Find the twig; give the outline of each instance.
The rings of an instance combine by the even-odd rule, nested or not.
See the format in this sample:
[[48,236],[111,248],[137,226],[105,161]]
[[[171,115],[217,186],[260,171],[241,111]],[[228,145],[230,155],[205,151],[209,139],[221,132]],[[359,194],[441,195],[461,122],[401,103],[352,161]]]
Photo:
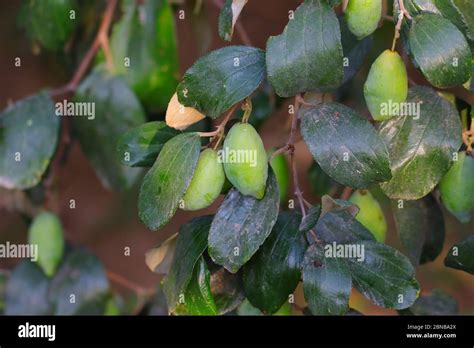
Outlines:
[[294,188],[294,193],[298,200],[303,217],[307,216],[303,197],[303,193],[300,188],[295,156],[295,148],[294,144],[296,135],[298,120],[298,113],[300,104],[302,99],[301,95],[297,95],[295,98],[295,103],[294,112],[292,116],[292,121],[289,139],[287,145],[289,148],[290,157],[292,172]]
[[398,0],[400,11],[395,29],[395,31],[391,50],[394,51],[395,49],[396,43],[398,39],[400,36],[400,32],[404,17],[405,17],[411,20],[412,18],[408,11],[406,9],[404,4],[404,0]]
[[347,186],[346,186],[343,191],[340,197],[340,199],[344,200],[348,200],[350,197],[353,190],[351,187]]
[[198,133],[200,137],[214,137],[224,132],[225,128],[226,125],[235,111],[239,104],[240,103],[238,103],[233,106],[229,110],[226,115],[222,122],[218,125],[215,131],[209,132],[200,132]]

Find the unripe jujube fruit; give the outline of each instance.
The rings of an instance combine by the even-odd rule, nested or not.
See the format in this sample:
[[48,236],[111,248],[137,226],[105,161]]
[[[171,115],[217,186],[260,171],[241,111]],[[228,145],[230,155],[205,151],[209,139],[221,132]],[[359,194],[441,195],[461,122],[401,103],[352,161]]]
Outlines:
[[259,199],[264,197],[268,172],[268,165],[267,156],[261,139],[253,126],[247,123],[238,123],[231,128],[225,140],[223,148],[225,155],[224,165],[225,173],[230,182],[244,195],[249,195]]
[[[283,154],[277,154],[272,160],[270,164],[275,174],[276,179],[279,190],[280,196],[280,202],[282,203],[287,200],[288,193],[290,186],[290,173],[287,161]],[[274,149],[269,151],[268,155],[270,158],[274,150]]]
[[470,220],[474,211],[474,158],[463,152],[458,153],[458,160],[454,162],[454,163],[442,179],[439,186],[442,201],[445,207],[462,223],[468,223]]
[[53,276],[63,255],[64,249],[64,241],[62,225],[58,217],[52,213],[46,212],[42,212],[34,218],[29,228],[28,238],[30,244],[37,245],[37,249],[38,253],[37,257],[37,261],[39,265],[43,270],[45,274],[49,277]]
[[200,154],[192,180],[183,198],[183,210],[197,210],[205,208],[212,204],[220,194],[225,180],[225,176],[223,166],[216,151],[212,149],[206,149]]
[[381,207],[377,200],[372,195],[369,191],[363,190],[358,190],[352,194],[349,200],[352,203],[357,205],[360,209],[355,219],[358,221],[372,233],[378,242],[384,242],[387,229],[387,224]]
[[400,113],[400,104],[406,101],[408,93],[408,80],[406,68],[404,62],[397,52],[385,50],[373,63],[369,72],[367,80],[364,86],[364,95],[369,110],[374,120],[379,121],[388,120],[396,114],[397,107]]
[[349,0],[348,5],[345,11],[345,18],[350,30],[359,40],[369,35],[375,31],[382,16],[382,0]]

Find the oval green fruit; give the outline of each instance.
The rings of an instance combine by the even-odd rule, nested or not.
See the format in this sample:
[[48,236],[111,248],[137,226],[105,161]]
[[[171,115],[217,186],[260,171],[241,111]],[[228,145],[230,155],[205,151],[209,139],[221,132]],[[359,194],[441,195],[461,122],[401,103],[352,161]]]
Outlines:
[[401,103],[405,102],[408,94],[408,79],[405,65],[398,53],[390,50],[385,50],[373,63],[369,72],[367,80],[364,86],[364,95],[369,110],[374,120],[379,121],[387,120],[394,116],[403,116]]
[[49,277],[53,276],[62,258],[64,250],[64,241],[62,224],[57,216],[49,212],[43,212],[35,217],[29,229],[29,243],[33,245],[37,246],[37,261],[39,265],[43,270],[45,274]]
[[[290,186],[290,172],[286,158],[283,154],[279,154],[273,158],[270,164],[275,174],[279,190],[280,196],[280,202],[285,203],[288,197],[288,193]],[[270,158],[275,149],[271,149],[268,154]]]
[[360,40],[374,32],[377,27],[382,15],[382,0],[349,0],[345,13],[345,18],[351,32]]
[[224,142],[223,150],[223,157],[225,173],[230,182],[244,195],[249,195],[259,199],[264,197],[268,172],[268,162],[266,153],[261,138],[253,126],[247,123],[238,123],[231,128]]
[[349,200],[352,203],[357,205],[360,209],[355,219],[358,221],[372,233],[378,242],[384,242],[386,237],[387,225],[381,206],[368,190],[358,190],[352,194]]
[[474,211],[474,158],[466,154],[466,152],[459,152],[458,158],[441,180],[439,187],[443,204],[461,223],[469,223]]
[[206,149],[200,154],[192,180],[183,198],[183,210],[197,210],[205,208],[212,204],[220,194],[224,184],[225,176],[223,166],[218,154],[214,149]]

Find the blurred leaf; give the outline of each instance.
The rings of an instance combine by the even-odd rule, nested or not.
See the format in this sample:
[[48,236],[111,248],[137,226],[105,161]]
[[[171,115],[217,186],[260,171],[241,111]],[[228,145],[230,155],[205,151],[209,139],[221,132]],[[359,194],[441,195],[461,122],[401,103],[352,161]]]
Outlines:
[[171,267],[173,261],[176,248],[178,233],[175,233],[161,244],[157,247],[153,248],[149,250],[145,253],[145,262],[151,271],[160,274],[168,274]]
[[174,18],[172,10],[167,0],[148,0],[144,1],[124,0],[122,4],[123,14],[121,20],[114,25],[111,38],[111,53],[114,60],[114,67],[118,74],[123,74],[126,80],[148,110],[164,110],[176,88],[179,65]]
[[4,270],[0,270],[0,315],[4,314],[5,307],[6,287],[9,278],[9,274],[8,272]]
[[109,289],[109,285],[103,264],[97,257],[90,252],[84,249],[76,249],[68,254],[52,280],[49,291],[49,299],[54,305],[54,315],[100,315],[104,313],[107,296]]
[[187,314],[192,315],[217,315],[218,311],[211,291],[210,280],[210,273],[202,256],[201,257],[195,266],[193,274],[186,289],[184,298]]
[[227,41],[231,41],[233,34],[235,24],[243,8],[246,4],[248,0],[226,0],[222,9],[219,16],[218,23],[218,29],[219,35],[223,40]]
[[59,117],[55,114],[55,107],[51,99],[45,91],[23,99],[10,106],[0,114],[2,125],[0,129],[0,186],[10,189],[25,189],[30,188],[38,184],[47,168],[54,153],[57,145],[60,125]]
[[315,107],[306,107],[301,109],[300,113],[302,121],[301,130],[304,140],[314,158],[325,172],[341,184],[356,188],[366,188],[374,183],[386,181],[391,178],[387,149],[380,137],[370,123],[351,109],[341,104],[335,103],[325,103]]
[[306,0],[294,11],[294,18],[290,19],[282,34],[270,37],[267,42],[267,67],[268,79],[278,95],[284,97],[290,97],[302,92],[313,91],[329,92],[340,86],[343,78],[343,54],[339,24],[336,16],[331,7],[324,0]]
[[174,312],[178,305],[183,303],[179,298],[185,294],[186,289],[193,274],[194,267],[207,247],[207,241],[209,230],[213,216],[204,216],[193,219],[188,223],[180,227],[176,248],[170,272],[162,281],[162,285],[164,293],[167,299],[168,307],[170,312]]
[[326,257],[324,247],[313,243],[307,250],[304,256],[303,269],[303,281],[304,295],[311,312],[316,315],[341,315],[347,312],[349,308],[349,299],[352,287],[351,273],[345,260],[334,257]]
[[221,267],[211,274],[211,290],[214,297],[214,300],[218,310],[219,315],[223,315],[236,309],[245,298],[243,288],[241,273],[233,274]]
[[323,171],[317,162],[313,162],[311,166],[308,171],[308,175],[312,191],[316,196],[321,197],[334,191],[338,190],[342,185],[339,184]]
[[117,152],[122,164],[132,167],[151,167],[154,163],[159,153],[166,142],[175,136],[179,134],[179,131],[166,126],[166,123],[162,121],[151,122],[145,123],[128,131],[119,138]]
[[382,189],[386,195],[392,199],[416,200],[425,196],[437,185],[452,163],[453,155],[461,145],[461,126],[458,114],[454,106],[440,96],[432,89],[420,86],[409,89],[407,103],[420,106],[419,115],[409,115],[402,117],[395,117],[388,121],[381,123],[379,131],[389,150],[393,178],[388,182],[381,184]]
[[457,301],[447,293],[440,289],[433,289],[430,293],[422,296],[416,300],[412,307],[408,309],[415,315],[433,316],[436,315],[458,315],[459,307]]
[[288,300],[288,296],[293,293],[300,280],[301,274],[301,265],[304,253],[307,247],[307,243],[304,234],[298,229],[302,218],[298,214],[287,212],[283,212],[279,216],[269,236],[259,250],[244,267],[243,282],[246,296],[249,301],[255,306],[266,313],[274,313]]
[[165,296],[161,285],[159,285],[150,303],[149,312],[148,310],[148,315],[156,315],[165,316],[169,314],[166,298]]
[[392,201],[392,208],[399,237],[402,244],[414,266],[435,260],[442,251],[445,237],[445,227],[443,214],[436,200],[430,194],[422,199],[415,201],[403,201],[403,208],[398,208],[398,201]]
[[164,146],[153,166],[146,175],[142,183],[139,196],[138,208],[140,218],[149,229],[156,230],[164,226],[174,215],[178,207],[180,201],[184,195],[190,183],[199,157],[201,144],[199,135],[196,133],[183,133],[169,140]]
[[209,235],[209,254],[215,263],[223,266],[232,273],[237,272],[255,253],[263,243],[270,233],[277,219],[279,207],[279,196],[277,184],[275,176],[270,168],[266,186],[265,196],[260,200],[250,196],[244,196],[237,189],[232,189],[227,195],[216,214],[211,227]]
[[461,270],[474,275],[474,235],[471,234],[459,242],[454,245],[450,250],[443,263],[448,267],[456,269]]
[[95,115],[77,115],[72,119],[75,133],[76,133],[83,152],[90,162],[104,185],[114,190],[123,190],[131,187],[140,173],[139,169],[129,168],[122,165],[116,155],[118,138],[128,130],[145,122],[145,114],[137,98],[122,78],[110,76],[99,68],[85,79],[78,88],[75,95],[75,102],[92,109]]
[[28,260],[24,260],[16,266],[10,275],[6,285],[5,294],[5,315],[50,315],[53,311],[52,305],[48,299],[48,288],[50,284],[49,280],[39,267],[34,263]]
[[218,117],[236,103],[244,99],[254,92],[264,79],[265,73],[265,52],[257,48],[245,46],[227,46],[213,51],[197,60],[192,67],[187,70],[182,81],[177,88],[179,102],[184,105],[192,107],[212,118]]

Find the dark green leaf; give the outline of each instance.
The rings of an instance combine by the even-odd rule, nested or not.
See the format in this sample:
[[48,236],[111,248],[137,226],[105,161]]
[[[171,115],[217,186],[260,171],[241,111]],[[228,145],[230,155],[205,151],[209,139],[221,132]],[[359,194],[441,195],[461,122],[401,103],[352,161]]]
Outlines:
[[321,197],[332,192],[336,192],[340,187],[341,185],[335,181],[328,175],[323,171],[317,162],[313,162],[313,163],[308,171],[308,175],[312,191],[315,195]]
[[186,289],[192,276],[195,264],[197,263],[207,246],[207,241],[209,230],[212,220],[212,216],[203,216],[192,220],[188,223],[180,227],[177,243],[172,266],[169,274],[163,281],[163,290],[167,299],[169,311],[174,312],[180,300],[180,296],[184,295]]
[[55,113],[55,106],[47,93],[43,92],[17,102],[0,114],[2,125],[0,129],[0,186],[10,189],[26,189],[37,185],[48,166],[56,148],[58,138],[60,122],[59,118]]
[[387,149],[375,130],[369,122],[351,109],[341,104],[335,103],[327,103],[314,107],[303,107],[299,113],[302,119],[301,130],[304,140],[316,161],[326,173],[341,184],[357,188],[366,188],[374,183],[386,181],[391,178]]
[[473,48],[474,40],[474,3],[470,0],[433,0],[436,4],[436,6],[444,17],[448,18],[453,24],[457,26],[459,30],[463,32],[466,37],[471,44],[471,48]]
[[430,194],[422,199],[415,201],[403,201],[403,205],[399,205],[398,201],[392,201],[392,208],[399,237],[402,244],[408,256],[415,267],[421,264],[432,261],[441,253],[443,246],[445,235],[445,226],[442,211],[436,201]]
[[172,218],[176,211],[179,203],[186,191],[190,183],[199,157],[201,144],[199,135],[196,133],[183,133],[169,140],[163,147],[155,163],[145,177],[142,184],[140,191],[138,207],[140,218],[150,230],[156,230],[162,227]]
[[213,295],[215,303],[217,307],[219,315],[225,314],[234,310],[241,304],[245,297],[243,287],[241,273],[233,274],[228,272],[222,266],[219,269],[211,273],[211,291]]
[[122,74],[147,109],[156,110],[162,110],[166,107],[176,88],[179,65],[175,29],[174,14],[167,0],[140,1],[125,0],[122,7],[123,13],[121,20],[114,26],[111,38],[111,50],[115,68],[117,73]]
[[252,258],[244,267],[243,279],[244,287],[247,298],[252,304],[266,313],[274,313],[288,300],[288,296],[292,294],[300,280],[301,272],[301,264],[307,245],[304,233],[298,230],[301,221],[301,217],[294,213],[284,212],[279,215],[276,223],[273,228],[272,232],[256,254]]
[[222,39],[227,41],[231,41],[233,33],[235,23],[237,20],[240,13],[248,0],[226,0],[222,9],[219,16],[218,23],[218,29],[219,35]]
[[260,200],[250,196],[245,196],[239,193],[237,189],[232,189],[227,195],[214,218],[209,235],[209,254],[215,263],[223,266],[228,270],[233,273],[237,272],[255,253],[263,243],[270,233],[277,219],[279,207],[279,195],[278,188],[275,176],[270,168],[266,186],[265,196]]
[[426,196],[438,183],[451,165],[454,153],[458,151],[461,144],[461,126],[458,114],[454,106],[431,89],[426,87],[417,86],[410,89],[407,101],[408,105],[419,106],[419,114],[412,113],[406,116],[393,118],[381,124],[379,131],[389,150],[393,178],[389,182],[381,184],[382,189],[386,195],[393,199],[415,200]]
[[139,101],[122,78],[108,76],[107,73],[98,69],[83,81],[76,92],[75,97],[76,105],[84,105],[86,110],[94,112],[87,115],[74,115],[73,122],[74,129],[78,137],[82,150],[93,166],[97,174],[105,186],[115,190],[122,190],[131,187],[141,172],[137,169],[129,168],[122,165],[116,155],[118,138],[125,132],[145,122],[145,115]]
[[302,92],[313,91],[327,92],[335,89],[340,86],[343,78],[343,54],[339,24],[336,16],[331,7],[323,0],[307,0],[295,10],[294,18],[290,20],[282,34],[270,38],[267,42],[267,67],[268,79],[279,96],[290,97]]
[[179,134],[179,131],[166,126],[166,123],[162,121],[156,121],[143,124],[128,131],[119,138],[118,145],[118,155],[122,164],[132,167],[151,167],[155,161],[164,144],[173,137]]
[[205,261],[202,256],[195,266],[193,274],[186,289],[184,298],[187,314],[192,315],[217,315],[218,311],[211,291],[210,280],[210,274]]
[[418,299],[416,301],[410,309],[411,312],[415,315],[426,315],[430,316],[437,315],[458,315],[459,307],[457,301],[447,293],[440,289],[433,289],[430,293],[422,296]]
[[8,272],[4,270],[0,270],[0,315],[4,315],[5,306],[6,286],[7,283],[9,278],[9,274]]
[[5,315],[45,315],[52,314],[53,310],[47,296],[49,284],[49,280],[39,267],[28,259],[20,263],[12,272],[6,285],[5,294]]
[[387,308],[402,309],[410,307],[419,295],[419,285],[415,278],[415,271],[408,258],[396,250],[386,245],[372,241],[363,241],[359,244],[364,247],[364,259],[361,263],[355,258],[347,258],[351,272],[354,286],[367,298],[377,305]]
[[448,267],[456,269],[461,270],[474,275],[474,235],[470,235],[465,238],[453,246],[450,250],[443,263]]
[[315,205],[317,206],[312,206],[308,211],[306,216],[304,216],[298,229],[302,232],[307,232],[311,230],[317,223],[321,214],[321,206],[319,205]]
[[109,285],[103,265],[97,257],[85,249],[77,249],[66,256],[65,260],[52,280],[49,291],[49,299],[55,305],[55,315],[96,315],[103,314],[109,289]]
[[257,89],[265,75],[265,52],[257,48],[244,46],[228,46],[216,50],[200,58],[185,74],[182,81],[177,88],[179,102],[184,105],[192,107],[212,118],[216,118],[236,103],[244,99]]
[[463,34],[448,20],[439,15],[428,13],[424,13],[414,18],[408,36],[409,46],[414,59],[426,78],[433,86],[443,88],[460,85],[468,81],[473,71],[473,59],[471,51],[467,41]]
[[325,253],[325,249],[322,245],[312,244],[305,253],[303,265],[303,286],[305,299],[311,312],[316,315],[341,315],[347,312],[349,308],[349,299],[352,287],[351,275],[346,260],[335,257],[328,257]]

